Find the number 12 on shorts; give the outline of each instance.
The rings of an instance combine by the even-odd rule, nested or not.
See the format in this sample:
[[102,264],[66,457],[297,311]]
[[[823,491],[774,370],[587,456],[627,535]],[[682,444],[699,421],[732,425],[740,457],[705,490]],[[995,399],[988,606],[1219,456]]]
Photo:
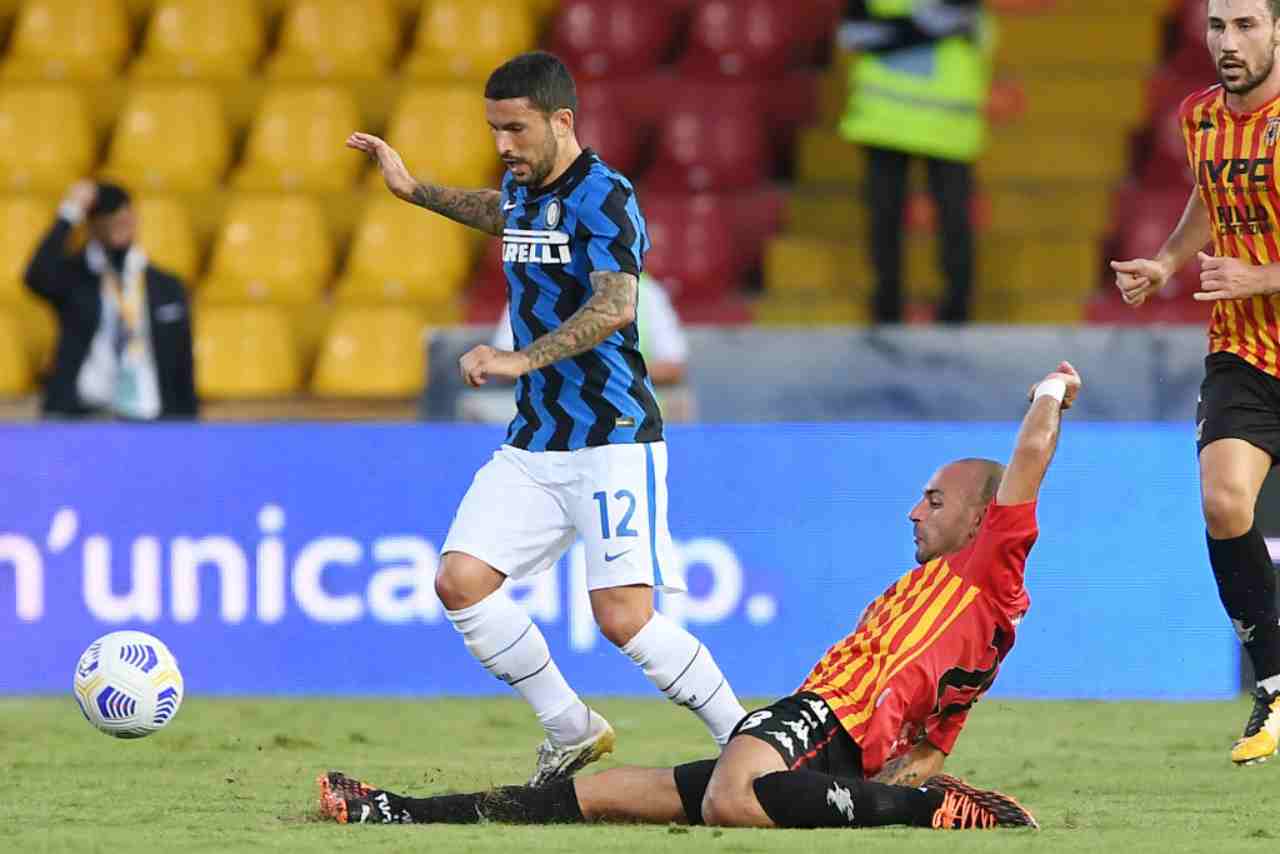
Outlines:
[[[635,537],[639,536],[638,532],[629,526],[636,509],[636,499],[633,493],[628,490],[620,490],[614,493],[614,500],[627,502],[627,506],[614,534],[618,537]],[[606,492],[595,492],[593,497],[599,504],[602,535],[602,539],[610,539],[611,533],[609,510],[609,500]]]

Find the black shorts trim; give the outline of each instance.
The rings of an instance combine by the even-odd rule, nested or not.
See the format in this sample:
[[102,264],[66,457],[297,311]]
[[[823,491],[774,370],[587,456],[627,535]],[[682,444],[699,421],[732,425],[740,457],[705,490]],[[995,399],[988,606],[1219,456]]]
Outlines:
[[780,699],[772,705],[750,713],[741,720],[733,732],[731,739],[740,735],[751,736],[773,746],[789,769],[807,768],[836,776],[860,778],[864,777],[861,750],[844,728],[835,714],[821,697],[814,693],[804,692]]
[[1196,441],[1198,454],[1210,443],[1227,438],[1241,439],[1270,454],[1273,464],[1280,458],[1280,379],[1257,368],[1234,354],[1219,351],[1205,358],[1205,377],[1202,383],[1196,417]]

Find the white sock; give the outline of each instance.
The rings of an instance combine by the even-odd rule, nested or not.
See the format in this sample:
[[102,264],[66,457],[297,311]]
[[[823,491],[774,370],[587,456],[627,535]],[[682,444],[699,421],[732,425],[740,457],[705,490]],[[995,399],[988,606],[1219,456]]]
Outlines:
[[705,724],[719,745],[726,744],[733,729],[744,715],[745,711],[709,651],[690,633],[660,613],[655,612],[650,621],[622,648],[623,652],[639,665],[644,673],[670,700],[693,711]]
[[1257,686],[1269,694],[1280,691],[1280,675],[1276,675],[1257,682]]
[[456,611],[445,610],[446,616],[463,637],[468,650],[490,673],[513,687],[532,707],[551,740],[560,745],[577,743],[587,736],[590,717],[585,705],[568,684],[552,659],[544,636],[525,611],[499,590],[472,606]]

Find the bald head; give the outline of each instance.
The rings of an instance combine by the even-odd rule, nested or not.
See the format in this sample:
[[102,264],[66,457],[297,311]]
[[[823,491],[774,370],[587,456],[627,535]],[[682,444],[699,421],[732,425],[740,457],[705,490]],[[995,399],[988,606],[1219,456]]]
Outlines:
[[916,559],[922,563],[964,548],[976,534],[986,508],[997,493],[1004,471],[1004,465],[991,460],[978,458],[966,458],[946,464],[936,471],[925,486],[921,500],[913,507],[909,517],[913,524]]

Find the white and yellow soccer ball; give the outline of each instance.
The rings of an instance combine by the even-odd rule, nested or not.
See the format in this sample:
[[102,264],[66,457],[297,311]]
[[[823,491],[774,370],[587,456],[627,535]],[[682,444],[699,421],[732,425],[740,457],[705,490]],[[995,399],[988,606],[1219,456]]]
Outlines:
[[152,734],[167,725],[177,713],[183,699],[184,682],[176,660],[166,645],[152,635],[136,631],[117,631],[105,635],[92,643],[81,656],[75,671],[73,686],[75,698],[87,720],[100,731],[119,738],[140,738]]

